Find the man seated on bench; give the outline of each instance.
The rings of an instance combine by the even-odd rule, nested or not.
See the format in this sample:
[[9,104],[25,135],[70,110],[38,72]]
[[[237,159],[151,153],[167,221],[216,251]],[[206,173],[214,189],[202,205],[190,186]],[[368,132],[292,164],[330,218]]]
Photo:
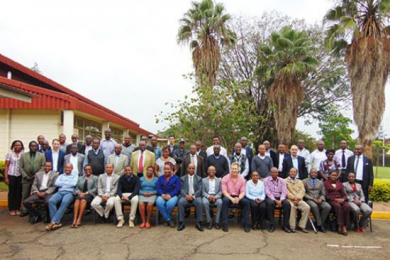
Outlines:
[[304,233],[309,233],[306,229],[306,225],[308,220],[308,216],[310,212],[310,206],[303,200],[305,193],[305,189],[304,185],[302,181],[296,178],[298,172],[296,168],[291,168],[289,172],[289,176],[286,180],[288,191],[288,199],[290,203],[291,207],[290,218],[289,223],[291,232],[294,233],[296,228],[297,210],[301,210],[301,217],[298,225],[298,229]]
[[[48,202],[55,190],[54,183],[58,175],[58,172],[52,171],[52,162],[46,162],[44,168],[35,174],[33,184],[31,188],[31,194],[23,203],[29,214],[29,221],[32,225],[38,222],[41,216],[38,210],[40,204],[48,208]],[[47,212],[43,216],[44,222],[48,221]]]
[[[56,180],[54,184],[57,191],[49,200],[49,211],[51,222],[46,228],[47,231],[55,230],[62,227],[61,220],[65,212],[69,205],[73,202],[75,195],[75,190],[77,185],[78,177],[78,173],[73,173],[73,165],[70,163],[66,163],[64,167],[64,174],[59,175]],[[57,206],[60,202],[60,205],[57,209]]]
[[[92,208],[94,208],[97,213],[104,221],[108,221],[109,217],[111,211],[114,206],[115,196],[117,193],[117,188],[118,184],[119,176],[112,172],[114,168],[112,164],[105,164],[105,173],[99,176],[97,184],[97,195],[91,203]],[[105,207],[102,206],[103,203],[105,203]]]
[[233,163],[231,166],[231,172],[223,177],[222,182],[223,203],[222,206],[222,230],[227,233],[228,229],[228,217],[229,207],[233,205],[241,207],[242,213],[242,223],[245,232],[250,232],[250,228],[249,213],[250,205],[248,200],[244,199],[245,195],[245,188],[246,182],[244,178],[240,174],[240,165],[237,163]]
[[287,187],[286,182],[283,178],[279,177],[279,173],[278,168],[272,166],[271,170],[271,176],[264,179],[265,192],[266,196],[266,215],[269,222],[268,229],[269,233],[275,231],[274,214],[275,207],[281,208],[282,214],[282,227],[284,231],[290,233],[289,219],[290,217],[290,204],[287,198]]
[[126,166],[124,169],[124,174],[119,178],[117,191],[117,195],[115,198],[115,210],[118,222],[117,227],[120,228],[125,224],[124,216],[122,210],[122,202],[127,201],[131,203],[131,208],[129,218],[129,227],[133,227],[135,226],[134,222],[138,205],[138,197],[141,185],[139,177],[133,174],[132,170],[130,166]]
[[[364,232],[364,227],[367,226],[368,220],[372,213],[372,208],[365,202],[365,198],[364,193],[362,187],[359,183],[356,183],[355,173],[351,172],[348,175],[348,182],[343,183],[343,184],[352,213],[353,212],[357,227],[355,231],[360,233]],[[359,218],[360,212],[362,217]]]
[[210,205],[216,205],[217,209],[215,220],[215,228],[220,230],[220,219],[222,206],[222,202],[221,195],[222,197],[221,186],[221,178],[216,178],[216,169],[213,165],[209,166],[207,171],[208,177],[202,179],[202,202],[206,216],[207,224],[208,229],[212,229],[213,225],[210,213]]
[[187,169],[187,174],[181,178],[181,184],[180,197],[178,203],[178,209],[179,213],[178,218],[179,218],[177,230],[182,231],[185,227],[185,209],[194,206],[195,210],[196,221],[195,226],[199,231],[203,231],[203,228],[201,224],[202,212],[202,205],[201,201],[202,197],[202,178],[195,174],[195,167],[194,163],[189,163]]

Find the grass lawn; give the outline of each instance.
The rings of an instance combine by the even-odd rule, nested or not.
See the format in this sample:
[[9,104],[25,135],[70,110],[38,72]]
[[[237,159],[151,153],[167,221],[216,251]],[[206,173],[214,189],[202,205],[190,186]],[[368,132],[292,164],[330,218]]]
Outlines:
[[0,191],[8,191],[8,187],[4,182],[0,182]]
[[374,174],[375,178],[384,179],[390,179],[390,167],[374,167]]

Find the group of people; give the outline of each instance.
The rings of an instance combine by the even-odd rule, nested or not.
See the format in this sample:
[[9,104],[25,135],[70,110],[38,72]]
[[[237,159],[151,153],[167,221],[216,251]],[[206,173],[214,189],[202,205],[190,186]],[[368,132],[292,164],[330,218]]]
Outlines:
[[[37,141],[30,141],[27,153],[21,140],[14,140],[6,157],[5,180],[9,187],[8,199],[10,216],[29,216],[29,221],[34,224],[41,220],[48,223],[46,230],[56,230],[62,226],[61,221],[68,207],[73,204],[73,221],[71,227],[76,228],[81,226],[86,209],[91,206],[104,222],[110,220],[113,208],[117,219],[117,227],[123,227],[125,223],[123,204],[130,204],[129,227],[134,227],[138,208],[141,222],[139,228],[149,228],[154,205],[166,224],[180,231],[186,227],[185,220],[191,208],[195,207],[195,227],[200,231],[215,228],[228,232],[229,208],[240,208],[241,222],[245,232],[255,229],[266,229],[272,233],[275,229],[274,209],[282,211],[282,229],[289,233],[300,231],[307,233],[306,226],[311,211],[317,228],[326,233],[326,221],[333,208],[339,233],[346,235],[352,214],[357,232],[364,231],[372,211],[368,203],[368,193],[373,183],[373,170],[371,160],[363,155],[363,147],[357,144],[353,152],[348,150],[346,141],[341,141],[339,150],[325,150],[323,141],[318,141],[316,150],[310,153],[305,147],[302,139],[287,152],[285,144],[279,144],[276,151],[272,150],[269,140],[258,146],[256,156],[244,136],[236,143],[231,154],[221,144],[221,139],[217,136],[212,139],[213,145],[206,147],[198,140],[186,150],[184,138],[176,146],[174,137],[170,137],[167,145],[161,149],[158,145],[158,140],[153,136],[142,139],[137,146],[133,144],[130,137],[125,137],[123,143],[118,143],[112,138],[111,131],[106,129],[103,140],[87,135],[83,144],[77,135],[71,135],[72,143],[67,144],[64,133],[52,140],[50,148],[44,136],[38,136]],[[177,206],[177,224],[173,222],[172,213]],[[213,216],[211,207],[217,208]],[[301,217],[297,223],[298,211]]]

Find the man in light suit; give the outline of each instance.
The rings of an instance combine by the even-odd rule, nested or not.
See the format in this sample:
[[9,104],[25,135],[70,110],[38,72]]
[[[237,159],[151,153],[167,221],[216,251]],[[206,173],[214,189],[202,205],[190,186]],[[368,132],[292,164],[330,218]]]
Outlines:
[[205,173],[205,159],[198,155],[196,145],[191,145],[190,147],[190,151],[184,158],[182,162],[182,171],[181,169],[182,176],[186,175],[188,166],[190,163],[194,163],[195,167],[195,174],[201,177],[202,178],[206,176]]
[[187,168],[187,174],[181,178],[182,184],[179,201],[178,202],[179,220],[179,224],[177,230],[180,231],[185,228],[185,224],[184,220],[185,216],[185,209],[189,207],[195,206],[196,221],[195,226],[199,231],[203,231],[202,225],[200,224],[202,216],[202,200],[201,202],[202,194],[202,178],[195,174],[195,165],[192,163],[190,163]]
[[[114,173],[113,170],[114,169],[112,164],[105,164],[105,173],[99,176],[97,184],[97,195],[91,203],[92,208],[94,208],[98,215],[107,221],[109,217],[111,211],[114,206],[115,202],[115,198],[117,191],[119,176]],[[105,209],[101,204],[105,201]]]
[[208,229],[212,229],[213,225],[212,220],[210,214],[210,205],[216,205],[217,209],[215,220],[215,228],[220,230],[220,218],[222,206],[222,201],[221,178],[218,178],[214,175],[216,174],[216,170],[214,166],[209,166],[207,172],[209,176],[202,180],[202,202],[204,210],[206,215],[207,225]]
[[155,154],[152,152],[146,149],[146,142],[144,141],[140,141],[139,145],[139,149],[132,153],[130,165],[133,171],[134,175],[141,177],[146,175],[147,169],[150,166],[155,166]]
[[129,157],[124,154],[122,154],[122,145],[120,144],[115,144],[114,150],[114,154],[112,154],[108,157],[108,161],[107,163],[113,164],[114,168],[114,173],[121,176],[124,172],[124,168],[129,165]]
[[48,161],[52,163],[52,170],[61,174],[63,173],[65,152],[64,154],[64,152],[60,150],[60,143],[58,139],[53,139],[52,142],[52,149],[46,150],[44,154],[45,156],[46,161]]
[[44,168],[36,173],[34,177],[34,181],[32,185],[31,191],[31,195],[25,199],[23,203],[29,214],[29,220],[31,224],[35,224],[39,221],[40,217],[45,221],[47,221],[47,213],[40,213],[37,209],[40,204],[44,205],[48,208],[48,201],[55,190],[54,183],[58,176],[58,172],[52,171],[52,162],[46,162]]
[[78,176],[82,176],[83,172],[83,168],[85,156],[82,154],[78,153],[78,148],[77,144],[71,144],[69,154],[65,155],[64,160],[64,165],[68,164],[66,163],[70,163],[73,165],[73,169],[72,173],[78,175]]
[[369,199],[369,195],[368,194],[371,190],[373,186],[373,182],[374,178],[372,161],[367,157],[363,155],[363,145],[355,145],[354,156],[348,157],[347,170],[348,173],[354,172],[356,176],[356,182],[361,185],[365,196],[365,202],[367,203]]

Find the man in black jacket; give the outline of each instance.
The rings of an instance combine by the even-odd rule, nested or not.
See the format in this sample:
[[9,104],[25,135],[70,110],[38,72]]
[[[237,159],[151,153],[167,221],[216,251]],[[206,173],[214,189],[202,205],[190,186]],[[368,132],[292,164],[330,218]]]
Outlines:
[[226,157],[220,154],[221,149],[221,145],[214,145],[213,149],[214,153],[207,158],[207,163],[206,167],[207,169],[211,165],[215,167],[216,171],[216,177],[221,178],[228,174],[229,172],[229,165],[228,161]]
[[296,145],[292,145],[290,151],[291,152],[290,156],[284,157],[282,168],[282,172],[285,177],[288,176],[289,172],[291,168],[295,168],[298,170],[296,178],[302,180],[308,177],[308,173],[305,160],[304,157],[300,156],[297,155],[298,151],[298,147]]
[[348,158],[347,167],[347,173],[353,172],[356,176],[356,182],[361,184],[365,197],[366,204],[368,202],[369,198],[368,194],[371,190],[373,186],[373,182],[374,178],[372,161],[367,157],[363,153],[363,145],[355,145],[354,155]]

